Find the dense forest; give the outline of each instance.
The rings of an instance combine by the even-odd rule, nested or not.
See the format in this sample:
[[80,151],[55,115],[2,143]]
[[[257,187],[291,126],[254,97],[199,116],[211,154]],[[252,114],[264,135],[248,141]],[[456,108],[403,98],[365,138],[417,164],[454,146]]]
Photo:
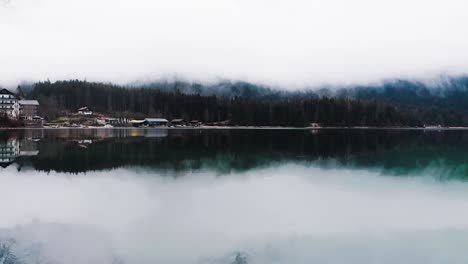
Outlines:
[[468,113],[468,77],[459,77],[457,78],[451,78],[441,79],[436,82],[428,83],[404,80],[396,80],[384,82],[380,85],[368,86],[357,86],[345,89],[341,89],[337,91],[336,96],[349,96],[353,98],[365,100],[374,100],[387,103],[394,105],[433,108],[444,110],[449,110],[464,113]]
[[[73,111],[86,105],[96,112],[106,113],[114,116],[135,118],[148,117],[182,118],[186,120],[199,120],[205,123],[213,123],[229,120],[231,125],[284,126],[302,127],[316,122],[324,126],[420,126],[425,125],[464,126],[468,125],[468,111],[463,111],[458,104],[446,107],[446,103],[435,100],[436,96],[418,86],[417,91],[413,86],[396,83],[379,90],[374,87],[359,87],[331,92],[322,90],[315,92],[310,91],[290,92],[279,91],[246,83],[224,83],[217,86],[204,86],[200,84],[180,82],[149,84],[131,87],[75,80],[70,81],[46,82],[35,83],[27,92],[20,87],[20,93],[24,93],[27,98],[40,100],[42,113],[49,118],[58,117],[63,111]],[[420,99],[422,94],[434,99],[428,103]],[[399,103],[395,98],[399,94],[406,98]],[[416,102],[407,102],[412,99]]]

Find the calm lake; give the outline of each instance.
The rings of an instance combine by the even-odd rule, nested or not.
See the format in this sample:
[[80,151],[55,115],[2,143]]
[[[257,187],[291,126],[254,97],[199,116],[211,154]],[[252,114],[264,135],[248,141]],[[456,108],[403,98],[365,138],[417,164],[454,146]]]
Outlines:
[[266,130],[149,129],[56,129],[52,130],[0,130],[0,264],[118,264],[187,263],[204,264],[387,263],[468,263],[466,248],[468,242],[468,131],[380,130]]

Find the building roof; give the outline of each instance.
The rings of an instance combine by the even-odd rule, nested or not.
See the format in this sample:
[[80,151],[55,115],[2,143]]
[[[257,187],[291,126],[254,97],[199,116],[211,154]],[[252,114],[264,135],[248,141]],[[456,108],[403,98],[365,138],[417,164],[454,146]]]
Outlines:
[[166,119],[162,118],[145,118],[145,121],[150,122],[170,122]]
[[174,119],[170,122],[182,122],[185,120],[183,119]]
[[78,111],[89,111],[91,110],[87,107],[81,107],[83,108],[79,108]]
[[0,94],[5,94],[14,95],[17,96],[15,94],[10,91],[6,89],[1,89],[0,92]]
[[19,103],[20,105],[24,105],[39,106],[39,102],[36,100],[20,100]]
[[145,120],[132,120],[128,122],[131,122],[129,123],[136,124],[140,124],[145,122]]

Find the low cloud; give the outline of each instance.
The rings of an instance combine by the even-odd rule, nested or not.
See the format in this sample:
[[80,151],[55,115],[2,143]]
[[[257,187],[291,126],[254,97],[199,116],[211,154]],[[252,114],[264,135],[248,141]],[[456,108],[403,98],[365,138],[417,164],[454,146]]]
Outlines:
[[441,75],[463,74],[468,72],[468,37],[464,34],[468,19],[464,12],[468,7],[466,1],[457,0],[375,1],[368,0],[348,1],[340,0],[322,1],[211,0],[192,1],[186,0],[163,1],[145,0],[128,1],[120,0],[12,0],[0,5],[0,84],[11,85],[24,81],[67,79],[73,78],[124,83],[140,80],[152,80],[164,78],[181,78],[200,81],[214,81],[220,79],[237,79],[289,88],[335,84],[367,83],[392,78],[430,78]]

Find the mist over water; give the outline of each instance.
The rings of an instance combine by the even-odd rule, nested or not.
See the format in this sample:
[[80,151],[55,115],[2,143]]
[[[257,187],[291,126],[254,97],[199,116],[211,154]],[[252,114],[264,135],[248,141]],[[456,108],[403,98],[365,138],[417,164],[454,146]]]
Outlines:
[[18,171],[13,166],[3,169],[0,175],[1,197],[0,239],[20,263],[272,263],[467,263],[464,245],[468,242],[468,183],[456,180],[442,182],[433,177],[384,177],[383,172],[344,168],[326,168],[289,162],[243,172],[234,172],[221,176],[210,170],[186,173],[181,177],[167,177],[162,173],[140,168],[123,168],[104,171],[73,174],[56,172]]

